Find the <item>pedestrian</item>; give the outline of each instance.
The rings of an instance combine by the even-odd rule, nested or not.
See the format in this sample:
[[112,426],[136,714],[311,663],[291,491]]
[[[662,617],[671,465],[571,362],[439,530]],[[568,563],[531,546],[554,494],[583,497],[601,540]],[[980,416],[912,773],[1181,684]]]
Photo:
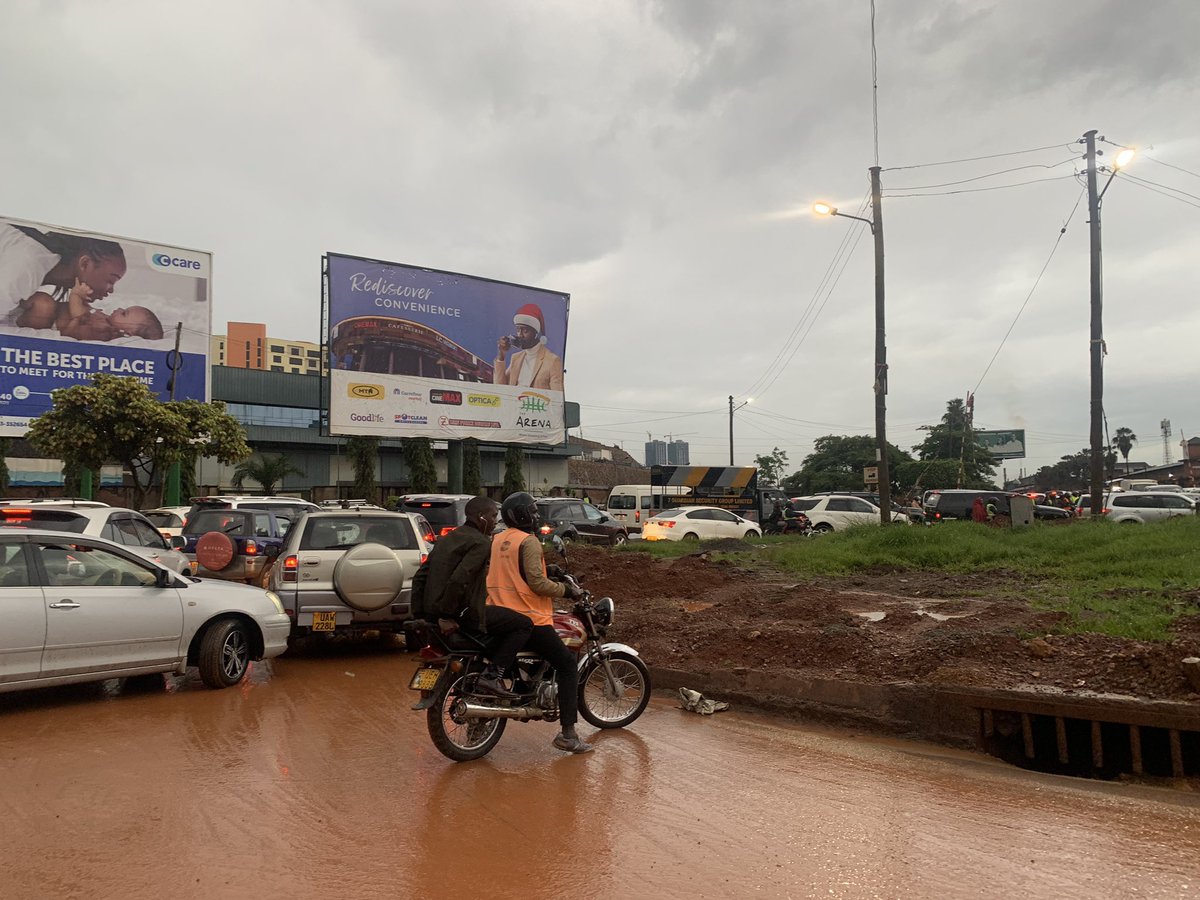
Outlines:
[[972,505],[972,521],[981,523],[987,520],[987,513],[982,496],[976,496]]

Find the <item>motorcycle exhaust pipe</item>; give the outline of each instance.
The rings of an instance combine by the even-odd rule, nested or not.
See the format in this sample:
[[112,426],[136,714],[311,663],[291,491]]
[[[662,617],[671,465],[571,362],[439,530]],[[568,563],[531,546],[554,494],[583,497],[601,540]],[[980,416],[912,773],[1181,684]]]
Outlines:
[[469,701],[462,701],[458,711],[464,718],[483,718],[487,719],[496,718],[525,719],[542,718],[547,712],[535,706],[524,706],[514,707],[486,705]]

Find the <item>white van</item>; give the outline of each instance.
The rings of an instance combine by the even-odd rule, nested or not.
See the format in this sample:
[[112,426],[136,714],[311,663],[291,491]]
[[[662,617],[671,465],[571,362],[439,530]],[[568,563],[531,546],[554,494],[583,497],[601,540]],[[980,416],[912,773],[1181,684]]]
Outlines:
[[[691,500],[691,488],[684,486],[653,487],[649,484],[618,485],[610,491],[607,503],[607,513],[617,521],[625,525],[631,533],[641,533],[643,522],[663,509],[682,504],[687,505]],[[665,496],[667,501],[666,505],[662,502]]]

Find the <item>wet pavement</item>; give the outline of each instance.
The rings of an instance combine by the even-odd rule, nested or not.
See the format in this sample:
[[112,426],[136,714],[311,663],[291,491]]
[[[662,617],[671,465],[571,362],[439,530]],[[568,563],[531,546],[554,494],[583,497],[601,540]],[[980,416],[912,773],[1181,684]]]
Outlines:
[[498,747],[484,761],[454,765],[435,751],[406,686],[415,661],[408,654],[350,645],[321,656],[258,663],[246,684],[224,691],[208,691],[196,679],[151,679],[0,696],[0,897],[519,897],[525,900],[564,897],[1179,897],[1200,891],[1200,797],[1153,786],[1089,782],[1020,771],[988,758],[922,745],[832,732],[735,710],[706,718],[680,711],[673,697],[659,696],[632,729],[592,734],[597,752],[571,757],[551,749],[552,724],[511,722]]

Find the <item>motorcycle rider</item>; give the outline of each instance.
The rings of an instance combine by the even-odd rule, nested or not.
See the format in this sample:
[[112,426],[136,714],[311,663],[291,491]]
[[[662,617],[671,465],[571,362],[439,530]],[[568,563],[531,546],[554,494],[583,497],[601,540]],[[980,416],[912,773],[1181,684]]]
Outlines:
[[487,604],[487,570],[489,565],[491,537],[498,515],[498,505],[490,497],[476,496],[467,502],[464,510],[467,521],[435,543],[427,559],[412,578],[411,609],[414,618],[436,617],[443,634],[453,633],[460,626],[470,630],[496,636],[497,641],[489,653],[489,664],[476,683],[477,689],[506,699],[518,697],[501,683],[502,673],[511,668],[520,649],[525,645],[533,626],[529,618],[517,611]]
[[803,533],[809,522],[808,518],[804,513],[797,509],[790,499],[784,506],[783,512],[784,522],[783,533]]
[[764,533],[774,533],[777,531],[782,531],[782,520],[784,516],[782,503],[779,499],[775,499],[773,503],[773,507],[771,512],[765,521]]
[[541,541],[533,533],[537,520],[537,508],[533,497],[524,491],[511,494],[502,502],[501,515],[508,528],[493,539],[487,582],[488,605],[514,610],[529,617],[534,626],[525,646],[538,654],[555,668],[556,675],[561,731],[552,742],[556,748],[573,753],[587,753],[594,748],[581,739],[576,732],[578,697],[578,671],[575,657],[558,636],[553,624],[553,599],[565,596],[575,599],[583,594],[578,588],[552,581],[548,577]]

